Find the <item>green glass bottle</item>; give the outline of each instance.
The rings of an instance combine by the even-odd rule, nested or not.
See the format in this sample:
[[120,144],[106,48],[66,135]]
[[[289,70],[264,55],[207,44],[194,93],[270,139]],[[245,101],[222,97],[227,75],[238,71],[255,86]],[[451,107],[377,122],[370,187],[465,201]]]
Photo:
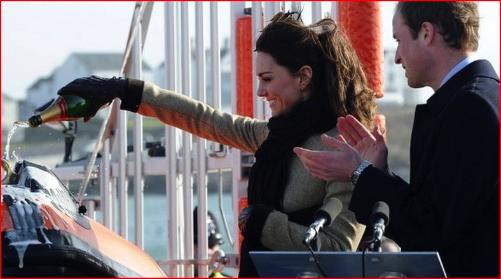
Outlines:
[[90,107],[91,101],[81,97],[72,95],[66,95],[64,96],[60,96],[51,103],[47,108],[41,112],[29,118],[28,122],[31,127],[37,127],[44,123],[58,121],[68,121],[78,119],[83,117],[88,116]]

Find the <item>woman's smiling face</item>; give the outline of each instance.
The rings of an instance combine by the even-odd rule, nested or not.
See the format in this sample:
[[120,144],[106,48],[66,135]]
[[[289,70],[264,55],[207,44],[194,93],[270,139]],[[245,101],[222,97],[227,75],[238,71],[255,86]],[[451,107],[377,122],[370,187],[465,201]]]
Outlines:
[[256,59],[256,71],[259,81],[257,95],[264,98],[268,103],[273,117],[290,110],[297,102],[301,101],[304,97],[300,89],[300,77],[292,74],[285,67],[278,65],[272,56],[263,52],[257,52]]

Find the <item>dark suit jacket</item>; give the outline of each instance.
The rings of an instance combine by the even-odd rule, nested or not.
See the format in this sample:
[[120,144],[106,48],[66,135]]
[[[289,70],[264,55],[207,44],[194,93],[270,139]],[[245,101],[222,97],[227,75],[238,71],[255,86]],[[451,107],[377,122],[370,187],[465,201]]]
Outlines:
[[367,224],[373,204],[378,201],[386,201],[390,207],[390,221],[387,230],[387,235],[397,241],[404,251],[438,251],[448,276],[481,276],[498,277],[499,271],[499,80],[490,63],[484,60],[479,60],[470,64],[455,75],[431,96],[425,105],[417,105],[411,142],[411,170],[410,185],[398,177],[386,174],[373,167],[368,167],[360,176],[351,199],[350,208],[356,215],[359,222]]

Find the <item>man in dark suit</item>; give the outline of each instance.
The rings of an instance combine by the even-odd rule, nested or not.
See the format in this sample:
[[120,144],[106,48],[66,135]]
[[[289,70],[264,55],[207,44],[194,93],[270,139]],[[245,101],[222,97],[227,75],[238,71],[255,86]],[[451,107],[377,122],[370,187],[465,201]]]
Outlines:
[[424,105],[417,105],[411,141],[411,161],[410,184],[388,171],[386,144],[383,131],[377,127],[371,132],[352,116],[339,117],[337,126],[341,134],[337,139],[323,136],[323,140],[326,145],[333,147],[333,151],[315,151],[298,148],[294,150],[307,169],[317,177],[328,180],[351,181],[355,187],[349,208],[356,214],[358,222],[368,224],[372,206],[376,201],[384,201],[390,205],[392,219],[387,228],[387,235],[398,242],[403,251],[438,251],[449,276],[471,277],[476,276],[495,277],[499,275],[499,78],[487,60],[475,60],[472,53],[477,50],[479,18],[476,4],[469,2],[401,2],[397,6],[393,21],[393,33],[398,45],[394,62],[403,66],[410,87],[416,88],[430,86],[435,92]]

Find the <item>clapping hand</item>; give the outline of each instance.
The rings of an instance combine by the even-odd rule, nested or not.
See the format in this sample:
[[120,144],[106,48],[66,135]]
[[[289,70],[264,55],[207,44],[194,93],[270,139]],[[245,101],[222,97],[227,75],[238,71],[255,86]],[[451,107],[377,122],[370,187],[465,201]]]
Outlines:
[[295,147],[293,151],[301,160],[306,170],[310,172],[313,176],[317,177],[326,181],[349,182],[353,172],[362,160],[358,151],[349,145],[342,137],[334,138],[325,135],[322,135],[322,140],[327,146],[332,147],[332,150],[319,151],[307,149],[299,147]]
[[[388,150],[386,144],[386,132],[384,116],[380,115],[376,116],[374,120],[374,130],[371,132],[352,115],[349,115],[345,117],[339,117],[337,121],[337,127],[341,135],[339,138],[357,150],[363,160],[366,160],[372,163],[374,167],[378,168],[383,171],[389,172],[387,159],[388,155]],[[332,140],[328,137],[321,137],[325,145],[333,147]]]
[[341,134],[334,138],[324,134],[321,138],[323,143],[333,149],[326,151],[316,151],[298,147],[294,148],[294,151],[298,156],[307,170],[314,176],[327,181],[348,182],[357,166],[364,160],[370,161],[376,167],[388,173],[387,154],[387,150],[385,136],[384,117],[380,116],[375,119],[375,129],[371,132],[366,129],[355,117],[348,115],[347,117],[338,117],[337,128]]

